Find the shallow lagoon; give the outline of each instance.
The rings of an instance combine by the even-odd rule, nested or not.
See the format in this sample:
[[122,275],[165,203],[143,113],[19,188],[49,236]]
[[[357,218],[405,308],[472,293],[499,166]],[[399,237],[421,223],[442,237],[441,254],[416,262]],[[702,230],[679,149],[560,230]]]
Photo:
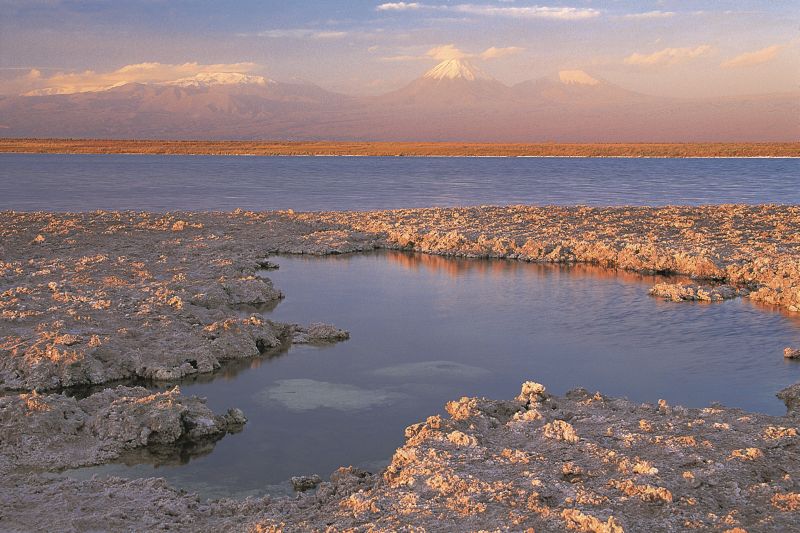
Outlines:
[[382,252],[345,256],[276,258],[282,269],[266,273],[288,296],[267,316],[280,321],[328,321],[351,331],[351,340],[330,347],[297,346],[278,356],[230,365],[213,378],[181,384],[184,393],[205,396],[215,412],[234,406],[242,408],[250,420],[242,433],[224,437],[208,455],[175,457],[161,458],[162,467],[109,465],[73,472],[81,477],[98,473],[131,476],[164,476],[177,486],[208,496],[241,496],[291,490],[286,482],[291,475],[317,473],[325,477],[338,466],[351,464],[374,470],[384,465],[402,441],[404,427],[443,410],[444,402],[466,395],[511,398],[525,379],[540,381],[557,394],[577,386],[651,403],[659,399],[699,408],[715,401],[749,410],[779,414],[785,409],[773,393],[799,379],[800,363],[782,359],[782,347],[800,343],[800,319],[743,299],[713,304],[664,302],[646,295],[648,288],[660,278],[583,266],[564,267],[505,261],[465,260],[396,252]]
[[641,205],[747,203],[800,203],[800,159],[489,158],[391,157],[296,157],[0,154],[0,210],[92,211],[97,209],[168,210],[232,210],[238,208],[254,210],[292,209],[301,211],[324,210],[363,210],[442,206],[527,204],[536,205]]

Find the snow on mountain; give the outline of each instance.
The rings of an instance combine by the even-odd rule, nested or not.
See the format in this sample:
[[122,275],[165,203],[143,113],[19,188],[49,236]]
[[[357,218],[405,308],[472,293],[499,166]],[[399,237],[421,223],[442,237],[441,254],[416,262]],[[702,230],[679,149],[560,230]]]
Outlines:
[[506,99],[510,89],[469,62],[462,59],[446,59],[403,88],[375,98],[381,105],[409,105],[434,109],[452,109],[461,106],[473,107],[488,104]]
[[472,81],[483,79],[493,79],[478,68],[465,60],[457,59],[449,59],[440,63],[423,75],[423,79],[443,80],[446,79],[462,79]]
[[169,81],[164,76],[157,81],[105,83],[76,92],[65,88],[44,88],[26,96],[0,97],[0,120],[3,135],[20,137],[235,138],[521,142],[549,140],[576,142],[691,141],[758,139],[767,141],[797,138],[798,94],[699,100],[673,99],[638,94],[578,70],[563,70],[552,75],[507,86],[461,58],[449,58],[404,87],[379,96],[353,97],[330,92],[312,84],[279,82],[251,74],[228,72],[201,73]]
[[600,84],[600,81],[594,78],[582,70],[563,70],[558,73],[559,79],[562,83],[569,85],[584,85],[595,86]]
[[49,96],[64,95],[107,91],[125,85],[127,82],[118,82],[112,85],[93,87],[79,90],[75,90],[71,88],[57,87],[49,87],[33,90],[22,94],[21,96]]
[[43,96],[62,95],[82,93],[95,93],[108,91],[130,85],[168,86],[186,88],[192,88],[216,86],[233,86],[237,85],[264,86],[275,83],[271,80],[260,76],[231,72],[215,72],[213,73],[199,73],[193,76],[162,82],[138,83],[126,81],[121,81],[107,85],[87,88],[80,90],[75,90],[71,88],[55,87],[48,87],[27,92],[22,96]]
[[200,73],[196,75],[162,83],[162,85],[166,85],[182,87],[205,87],[215,85],[241,85],[252,84],[264,86],[274,82],[261,76],[230,72],[221,72],[219,73]]

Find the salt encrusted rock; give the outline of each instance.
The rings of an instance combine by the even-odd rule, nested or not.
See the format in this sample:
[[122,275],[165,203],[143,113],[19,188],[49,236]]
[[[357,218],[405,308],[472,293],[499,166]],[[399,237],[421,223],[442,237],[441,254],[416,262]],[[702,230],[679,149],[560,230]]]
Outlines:
[[212,354],[221,359],[233,359],[253,357],[266,352],[281,345],[281,339],[287,336],[289,328],[265,319],[257,315],[252,315],[245,319],[230,319],[212,324],[203,328],[203,334],[210,342],[209,347]]
[[[196,333],[210,324],[237,316],[236,305],[268,305],[282,294],[256,274],[257,262],[280,249],[323,254],[376,248],[410,248],[435,254],[512,258],[527,261],[585,263],[644,272],[672,272],[724,281],[729,287],[750,287],[752,300],[800,311],[800,263],[795,237],[800,231],[800,208],[796,206],[745,206],[585,208],[581,207],[486,206],[347,213],[136,213],[102,212],[70,214],[0,212],[0,239],[3,251],[0,270],[0,389],[46,389],[139,377],[170,380],[217,367],[208,345]],[[690,298],[730,297],[730,289],[695,287]],[[80,342],[58,344],[55,338],[74,334]],[[58,255],[42,253],[58,242]],[[40,234],[45,244],[32,243]]]
[[800,359],[800,349],[794,349],[790,347],[786,347],[783,352],[784,357],[788,359]]
[[[179,530],[205,531],[334,530],[491,530],[502,528],[517,531],[632,531],[735,530],[779,532],[795,530],[800,494],[794,481],[800,476],[795,447],[800,437],[795,416],[777,417],[714,406],[702,409],[635,403],[575,388],[564,396],[548,396],[527,410],[519,399],[503,401],[467,397],[447,404],[452,417],[432,416],[407,428],[405,444],[397,450],[385,472],[375,475],[352,468],[341,468],[325,482],[314,476],[299,476],[293,480],[298,489],[317,487],[290,497],[200,502],[195,496],[170,489],[163,481],[111,479],[72,480],[49,474],[7,472],[9,462],[26,467],[42,460],[43,467],[113,457],[119,448],[112,439],[99,441],[111,447],[108,454],[95,446],[99,438],[86,428],[96,415],[134,443],[150,440],[154,428],[163,428],[174,438],[172,417],[182,410],[192,423],[185,425],[185,434],[208,426],[197,419],[214,415],[196,411],[179,397],[172,398],[178,405],[144,391],[142,398],[127,390],[93,399],[100,408],[58,395],[26,395],[23,413],[19,397],[0,399],[0,500],[4,502],[2,521],[6,528],[64,530],[79,522],[84,529],[130,530],[145,524]],[[169,410],[167,417],[132,408],[133,415],[120,407],[135,398],[156,410]],[[526,383],[522,397],[542,395],[542,387]],[[780,394],[797,403],[799,383]],[[535,411],[538,416],[528,421],[514,420],[516,414]],[[102,409],[110,398],[121,409]],[[135,428],[150,430],[146,439]]]
[[45,394],[29,393],[0,397],[0,455],[13,458],[16,467],[32,467],[48,469],[58,469],[108,461],[117,457],[124,451],[154,445],[172,445],[214,440],[229,432],[238,430],[247,421],[240,409],[234,409],[223,415],[215,415],[200,398],[182,396],[178,388],[163,392],[153,392],[141,387],[118,386],[91,395],[82,400],[59,394]]
[[315,344],[332,343],[344,340],[349,339],[349,332],[328,324],[320,323],[314,323],[307,327],[296,325],[292,326],[292,343],[297,344]]
[[247,423],[247,419],[244,413],[241,409],[237,408],[230,408],[223,417],[225,417],[228,430],[236,430]]
[[787,408],[787,414],[791,416],[800,416],[800,383],[795,384],[783,389],[777,393],[777,397],[783,401]]
[[661,297],[666,300],[677,302],[686,301],[705,301],[716,302],[731,299],[749,294],[746,289],[737,289],[728,285],[721,285],[715,286],[677,283],[658,283],[648,291],[650,295]]
[[[687,530],[792,531],[800,504],[796,451],[799,384],[780,391],[790,416],[773,417],[717,407],[702,410],[646,405],[580,392],[561,397],[542,396],[534,389],[522,400],[461,399],[449,407],[453,420],[433,417],[411,431],[383,476],[340,475],[297,500],[202,503],[154,481],[56,479],[30,472],[115,459],[126,445],[214,438],[215,430],[242,422],[239,412],[216,418],[199,407],[149,392],[99,396],[98,406],[59,395],[17,395],[0,398],[0,519],[7,529],[157,529],[196,530],[401,528],[554,530]],[[581,262],[641,272],[672,272],[753,289],[750,299],[800,312],[799,206],[727,206],[658,208],[508,207],[435,208],[361,213],[102,213],[62,214],[2,212],[0,220],[0,388],[56,387],[152,374],[169,379],[214,368],[221,355],[254,354],[273,342],[265,333],[260,341],[246,324],[205,334],[206,326],[242,319],[231,306],[256,303],[275,295],[255,278],[256,258],[281,250],[323,254],[382,248],[409,248],[435,254],[571,263]],[[275,339],[288,340],[294,332],[285,326],[272,332]],[[566,423],[580,439],[569,445],[569,433]]]
[[321,476],[314,474],[310,476],[295,476],[291,478],[291,482],[294,490],[298,492],[303,492],[312,489],[316,488],[322,481]]
[[265,258],[266,259],[260,259],[256,261],[257,266],[261,269],[268,270],[277,270],[280,268],[279,264],[273,262]]
[[284,298],[283,292],[275,289],[270,281],[259,277],[251,276],[251,277],[231,279],[219,283],[197,288],[190,300],[191,304],[211,309],[222,308],[228,306],[250,305],[255,306],[277,301]]
[[548,397],[545,387],[537,382],[528,381],[523,383],[520,394],[516,399],[528,405],[535,404],[540,402]]
[[547,424],[543,428],[543,434],[547,437],[552,439],[561,440],[572,444],[576,443],[580,440],[572,425],[565,421],[561,420],[555,420]]
[[272,283],[268,280],[255,276],[251,277],[232,279],[222,283],[222,287],[226,294],[230,305],[257,305],[266,303],[281,299],[284,297],[282,292],[273,288]]
[[88,429],[101,440],[123,443],[126,448],[158,444],[173,444],[182,439],[193,441],[225,433],[231,420],[223,416],[217,416],[201,401],[195,398],[189,399],[179,397],[179,388],[167,393],[146,394],[142,390],[120,387],[116,389],[107,389],[78,403],[83,406],[91,406],[96,408],[87,424]]

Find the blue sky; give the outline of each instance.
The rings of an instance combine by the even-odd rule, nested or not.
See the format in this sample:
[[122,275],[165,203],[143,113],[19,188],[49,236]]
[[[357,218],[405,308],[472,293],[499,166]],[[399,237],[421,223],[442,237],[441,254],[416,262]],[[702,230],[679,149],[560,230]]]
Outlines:
[[77,84],[76,73],[91,72],[101,77],[130,65],[155,64],[167,66],[150,71],[169,76],[169,65],[198,64],[262,75],[280,80],[305,79],[330,89],[354,93],[374,93],[397,88],[436,64],[436,50],[448,45],[503,82],[513,83],[554,73],[564,69],[578,69],[638,91],[675,96],[701,96],[797,90],[800,79],[800,7],[796,0],[760,1],[574,1],[570,2],[480,1],[381,2],[364,0],[279,2],[275,1],[145,0],[0,0],[0,92],[11,93],[58,83],[66,76]]

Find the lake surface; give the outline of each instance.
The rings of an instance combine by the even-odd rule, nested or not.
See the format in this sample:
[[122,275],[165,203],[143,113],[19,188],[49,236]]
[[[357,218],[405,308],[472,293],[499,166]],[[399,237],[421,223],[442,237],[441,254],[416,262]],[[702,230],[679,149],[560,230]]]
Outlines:
[[253,210],[293,209],[301,211],[324,210],[362,210],[437,206],[523,204],[643,205],[745,203],[800,203],[800,160],[792,159],[467,158],[363,157],[294,157],[0,154],[0,210],[87,211],[99,209],[148,210],[232,210],[238,208]]
[[782,348],[800,344],[800,318],[740,299],[716,304],[666,302],[647,296],[647,289],[660,278],[582,266],[564,267],[497,260],[491,261],[456,259],[397,252],[375,253],[328,257],[276,257],[281,269],[267,274],[287,296],[268,316],[276,320],[303,323],[326,321],[351,331],[351,340],[328,347],[296,346],[283,355],[230,365],[212,379],[181,384],[184,393],[208,397],[208,405],[219,413],[233,406],[242,408],[250,420],[241,434],[225,436],[211,453],[186,461],[190,456],[161,458],[167,464],[111,465],[73,471],[70,475],[164,476],[175,485],[211,497],[286,492],[291,475],[318,473],[326,478],[338,466],[351,464],[375,470],[387,464],[396,447],[402,444],[404,428],[442,410],[445,402],[466,395],[501,399],[516,396],[523,380],[537,380],[559,395],[577,386],[652,404],[662,397],[672,404],[702,407],[716,401],[754,411],[781,414],[786,410],[774,393],[799,379],[800,363],[783,359]]

